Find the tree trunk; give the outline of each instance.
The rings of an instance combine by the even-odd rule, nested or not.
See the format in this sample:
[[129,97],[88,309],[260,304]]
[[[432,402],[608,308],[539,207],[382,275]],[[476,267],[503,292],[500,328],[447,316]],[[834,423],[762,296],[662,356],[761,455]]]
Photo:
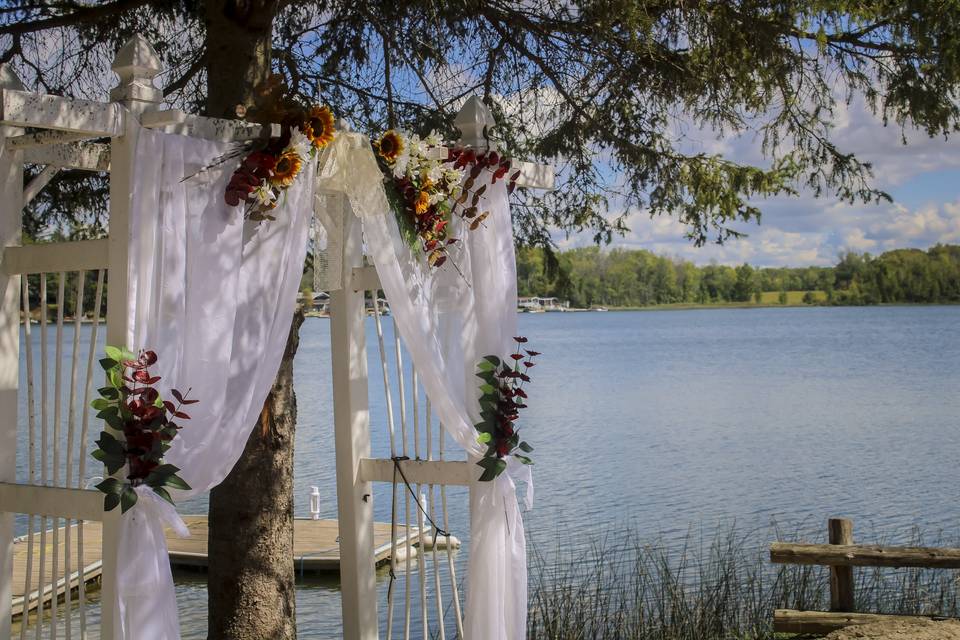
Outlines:
[[[293,551],[293,470],[296,403],[293,386],[293,359],[299,343],[299,329],[304,317],[299,308],[293,321],[278,375],[239,461],[223,483],[211,491],[209,513],[208,640],[291,640],[296,638]],[[251,103],[254,87],[269,76],[272,29],[277,0],[211,0],[206,3],[208,115],[219,117],[236,117],[235,105]]]
[[267,79],[271,71],[272,32],[277,2],[273,0],[207,0],[206,5],[206,17],[207,116],[235,118],[237,104],[251,104],[255,86]]
[[296,638],[293,544],[293,510],[294,442],[296,419],[296,401],[293,389],[293,359],[299,343],[299,329],[304,319],[303,310],[297,307],[277,379],[263,407],[259,421],[248,440],[241,458],[226,479],[211,492],[209,513],[208,636],[209,640],[291,640]]

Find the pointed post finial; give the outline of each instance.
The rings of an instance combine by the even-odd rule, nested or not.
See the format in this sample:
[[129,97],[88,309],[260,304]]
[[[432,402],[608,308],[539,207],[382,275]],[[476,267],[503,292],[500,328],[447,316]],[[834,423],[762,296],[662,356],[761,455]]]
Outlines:
[[0,89],[8,89],[22,91],[26,90],[25,86],[14,70],[10,63],[0,64]]
[[495,148],[495,144],[489,140],[489,131],[496,123],[491,112],[478,96],[472,94],[455,117],[454,124],[461,132],[460,145],[478,148]]
[[132,111],[138,113],[157,109],[163,99],[163,92],[154,86],[153,80],[162,70],[158,54],[152,46],[143,36],[136,34],[125,43],[117,53],[111,67],[119,78],[119,84],[109,92],[111,100],[122,104]]

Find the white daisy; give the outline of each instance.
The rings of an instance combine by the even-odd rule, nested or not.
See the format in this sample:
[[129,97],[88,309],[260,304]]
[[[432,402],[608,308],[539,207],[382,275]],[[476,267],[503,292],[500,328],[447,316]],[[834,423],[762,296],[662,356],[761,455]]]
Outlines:
[[261,183],[252,193],[258,204],[265,206],[271,205],[276,198],[276,194],[275,194],[267,181],[263,180]]
[[299,128],[294,128],[291,132],[291,138],[284,152],[293,151],[304,160],[308,158],[312,147],[310,140],[301,132]]

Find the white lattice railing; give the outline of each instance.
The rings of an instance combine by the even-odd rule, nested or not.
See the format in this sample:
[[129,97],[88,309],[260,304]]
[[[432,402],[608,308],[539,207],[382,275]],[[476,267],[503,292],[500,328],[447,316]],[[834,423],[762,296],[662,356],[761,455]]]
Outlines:
[[[161,70],[154,50],[141,36],[133,36],[117,54],[112,67],[120,79],[107,103],[28,93],[8,65],[0,65],[0,441],[0,640],[13,638],[13,616],[19,617],[16,638],[89,638],[99,636],[108,640],[117,637],[114,581],[116,561],[118,513],[103,513],[101,494],[83,488],[88,475],[102,472],[87,467],[89,436],[105,427],[87,412],[92,387],[98,377],[95,352],[104,333],[108,344],[124,344],[127,336],[128,213],[136,138],[141,127],[222,141],[253,139],[264,133],[264,127],[241,122],[191,116],[177,110],[159,108],[163,93],[152,84]],[[105,239],[21,246],[21,211],[63,168],[108,173],[110,182],[109,237]],[[86,572],[103,570],[98,605],[88,600],[85,585]],[[41,165],[41,171],[24,187],[23,164]],[[24,323],[23,368],[21,372],[20,319],[36,316],[39,324]],[[27,534],[16,538],[14,524],[17,513],[26,520]],[[27,413],[22,438],[18,436],[19,404],[24,403]],[[65,318],[65,306],[72,301],[77,310],[72,319]],[[101,326],[105,287],[107,292],[105,332]],[[93,555],[100,558],[101,566],[86,561]],[[45,312],[49,304],[56,307],[52,317]],[[83,313],[91,317],[89,326],[82,322]],[[95,554],[90,549],[97,540],[100,544]],[[14,559],[25,548],[24,559]],[[19,462],[23,477],[16,477]]]

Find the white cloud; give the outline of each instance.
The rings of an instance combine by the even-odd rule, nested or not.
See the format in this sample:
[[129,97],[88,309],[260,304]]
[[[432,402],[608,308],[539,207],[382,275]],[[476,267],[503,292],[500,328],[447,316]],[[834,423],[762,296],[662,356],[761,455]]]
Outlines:
[[[762,224],[740,224],[735,228],[749,235],[744,239],[728,241],[725,245],[696,248],[684,237],[685,228],[671,218],[651,219],[643,213],[633,211],[627,220],[631,230],[625,237],[614,239],[614,246],[648,249],[660,253],[679,256],[702,264],[712,260],[732,264],[746,262],[758,265],[833,265],[841,251],[876,252],[903,247],[926,248],[937,243],[960,243],[960,156],[955,139],[931,138],[922,131],[886,125],[859,100],[848,105],[840,101],[833,114],[831,138],[842,152],[854,152],[861,161],[872,163],[875,186],[911,202],[851,205],[830,197],[818,199],[806,191],[795,197],[777,197],[756,202],[763,212]],[[756,133],[722,137],[687,124],[674,123],[670,126],[682,150],[690,152],[717,153],[740,163],[766,165]],[[591,239],[587,236],[568,239],[566,246],[590,245]],[[930,193],[931,172],[936,172],[934,184],[942,194]],[[956,180],[958,189],[949,189],[949,180]]]
[[[723,245],[710,244],[698,249],[684,237],[685,227],[671,217],[650,218],[643,212],[632,212],[628,217],[629,233],[615,242],[615,246],[650,250],[660,254],[676,256],[702,264],[712,261],[727,264],[749,263],[762,266],[798,266],[835,264],[839,255],[847,250],[876,253],[891,249],[907,247],[926,248],[937,243],[960,243],[960,200],[939,204],[928,204],[912,209],[896,204],[851,206],[835,203],[826,206],[809,200],[787,201],[781,200],[772,203],[762,225],[740,227],[749,234],[746,238],[729,241]],[[589,238],[574,237],[561,243],[562,248],[590,245]],[[808,216],[803,213],[803,206],[823,207]]]

